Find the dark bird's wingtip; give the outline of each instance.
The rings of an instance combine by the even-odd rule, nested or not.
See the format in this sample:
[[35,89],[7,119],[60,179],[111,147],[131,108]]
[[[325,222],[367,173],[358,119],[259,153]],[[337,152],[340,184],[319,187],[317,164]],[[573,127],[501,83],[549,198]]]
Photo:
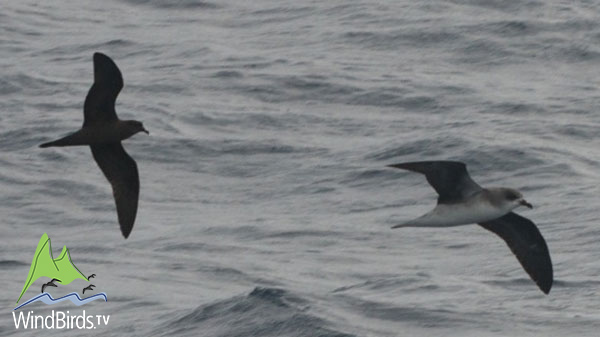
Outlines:
[[[99,52],[93,54],[94,72],[94,82],[98,87],[100,93],[104,94],[104,89],[109,91],[111,104],[114,104],[114,100],[123,86],[123,80],[121,72],[114,61],[108,56]],[[85,111],[85,104],[84,102],[84,113]],[[98,94],[97,90],[94,94]]]
[[551,280],[548,282],[544,282],[546,283],[541,282],[537,284],[540,289],[545,295],[549,295],[550,291],[551,290],[553,281]]
[[[114,62],[110,57],[103,53],[99,52],[95,52],[93,55],[93,61],[96,62],[109,62],[110,64],[114,64]],[[116,68],[116,63],[115,66]]]
[[95,52],[93,55],[93,60],[94,64],[98,66],[102,65],[108,69],[115,68],[116,68],[116,64],[114,62],[110,57],[100,52]]
[[94,52],[93,57],[94,61],[98,60],[99,59],[106,58],[111,59],[108,56],[103,53],[99,52]]
[[121,225],[121,232],[125,240],[126,239],[130,236],[130,235],[132,231],[133,227],[134,226],[125,226]]
[[465,162],[450,160],[430,160],[426,161],[407,162],[392,164],[386,166],[389,167],[407,169],[416,168],[431,167],[435,167],[439,169],[447,167],[453,168],[458,166],[459,167],[466,166]]
[[46,148],[50,146],[50,143],[42,143],[44,144],[40,144],[39,147],[40,148]]

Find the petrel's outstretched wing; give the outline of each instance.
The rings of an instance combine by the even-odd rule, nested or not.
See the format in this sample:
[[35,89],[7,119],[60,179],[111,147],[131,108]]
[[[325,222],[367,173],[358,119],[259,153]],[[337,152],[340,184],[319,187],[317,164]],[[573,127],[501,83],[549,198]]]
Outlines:
[[533,222],[528,219],[511,212],[495,220],[478,224],[486,229],[498,235],[506,242],[525,270],[542,291],[547,294],[549,293],[553,282],[553,268],[548,248],[546,242],[538,229]]
[[84,120],[83,127],[114,121],[117,119],[115,108],[115,102],[118,95],[123,86],[123,79],[120,71],[112,59],[105,55],[97,52],[93,55],[94,69],[94,82],[87,95],[84,105]]
[[465,163],[454,161],[423,161],[419,162],[412,162],[388,165],[390,167],[398,168],[421,173],[425,175],[430,185],[435,189],[439,196],[438,203],[449,204],[461,202],[469,196],[482,190],[480,186],[472,180],[467,171]]
[[139,191],[139,177],[136,163],[125,151],[120,142],[90,146],[94,158],[103,173],[112,186],[120,227],[123,235],[126,239],[132,230],[135,220],[137,211]]

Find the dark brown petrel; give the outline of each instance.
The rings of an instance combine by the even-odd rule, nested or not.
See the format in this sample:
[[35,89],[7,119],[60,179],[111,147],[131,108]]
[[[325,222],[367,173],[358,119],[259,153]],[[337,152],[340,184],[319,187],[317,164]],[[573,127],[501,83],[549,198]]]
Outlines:
[[89,145],[95,160],[103,173],[112,186],[122,235],[127,238],[132,231],[137,211],[139,191],[139,177],[136,163],[125,151],[120,142],[139,132],[149,133],[140,121],[130,120],[121,120],[116,116],[115,105],[116,98],[123,86],[123,79],[120,71],[112,59],[101,53],[95,53],[93,57],[94,65],[94,82],[87,95],[84,105],[84,121],[81,129],[60,139],[39,145],[41,147]]

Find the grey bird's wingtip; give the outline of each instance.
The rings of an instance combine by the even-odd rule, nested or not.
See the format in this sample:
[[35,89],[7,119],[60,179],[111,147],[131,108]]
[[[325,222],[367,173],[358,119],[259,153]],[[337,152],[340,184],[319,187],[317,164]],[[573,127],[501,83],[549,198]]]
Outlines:
[[544,294],[549,294],[554,280],[552,262],[547,244],[545,240],[537,227],[532,221],[513,212],[511,212],[506,215],[494,220],[481,223],[478,224],[488,230],[494,233],[504,240],[523,268],[530,277]]

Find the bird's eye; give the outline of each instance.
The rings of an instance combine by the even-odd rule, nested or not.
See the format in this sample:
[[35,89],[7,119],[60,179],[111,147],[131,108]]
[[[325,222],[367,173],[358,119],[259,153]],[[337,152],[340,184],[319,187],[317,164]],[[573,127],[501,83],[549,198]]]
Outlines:
[[513,193],[508,193],[506,196],[508,200],[513,201],[519,198],[519,196],[517,194]]

